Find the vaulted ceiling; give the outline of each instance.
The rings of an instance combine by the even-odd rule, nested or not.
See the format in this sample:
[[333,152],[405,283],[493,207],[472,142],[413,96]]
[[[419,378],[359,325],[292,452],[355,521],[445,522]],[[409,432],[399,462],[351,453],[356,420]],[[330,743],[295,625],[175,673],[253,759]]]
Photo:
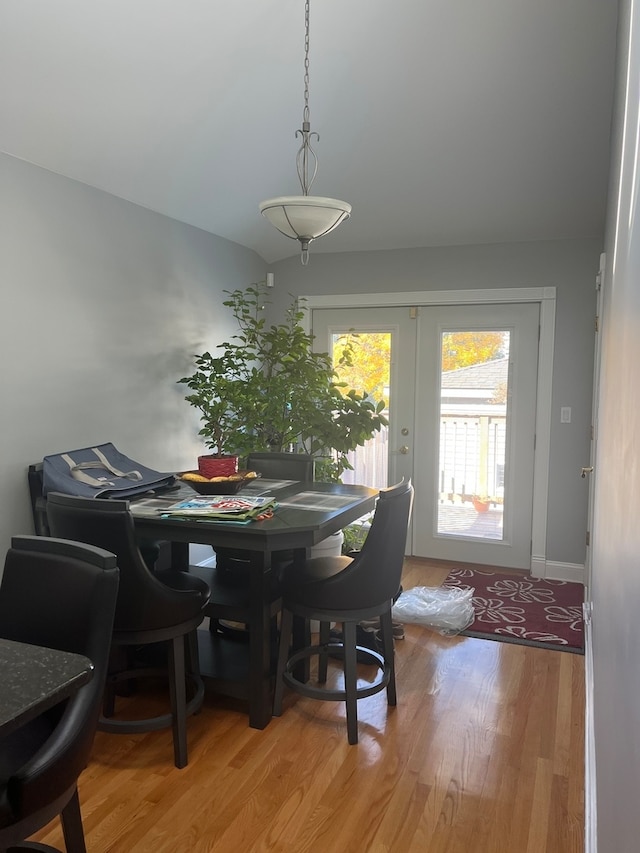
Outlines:
[[[319,169],[312,193],[345,199],[353,205],[352,219],[312,246],[312,253],[596,236],[602,232],[606,194],[615,44],[616,2],[609,0],[310,0],[310,109],[312,130],[319,132]],[[304,0],[1,0],[0,13],[0,145],[2,151],[254,249],[269,263],[298,253],[297,244],[277,232],[257,211],[261,199],[300,192],[295,165],[303,102]]]

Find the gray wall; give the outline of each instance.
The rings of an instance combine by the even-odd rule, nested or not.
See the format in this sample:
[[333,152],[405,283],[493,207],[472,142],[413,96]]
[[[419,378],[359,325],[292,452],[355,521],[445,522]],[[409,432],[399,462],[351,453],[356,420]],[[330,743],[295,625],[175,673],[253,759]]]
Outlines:
[[[234,332],[234,320],[221,304],[224,292],[264,278],[264,264],[258,256],[244,248],[7,156],[0,155],[0,266],[2,301],[0,332],[2,408],[0,412],[0,548],[6,548],[11,534],[32,530],[25,478],[25,466],[47,454],[110,440],[134,458],[163,471],[190,467],[201,450],[196,413],[183,401],[184,388],[175,381],[190,370],[190,355],[214,346]],[[276,316],[299,294],[541,286],[556,286],[558,297],[547,560],[581,564],[585,559],[586,487],[577,472],[589,459],[594,296],[593,284],[601,247],[600,240],[333,254],[312,253],[310,265],[304,269],[296,256],[273,266],[276,281],[269,310]],[[559,426],[559,405],[572,406],[573,424]]]
[[[293,295],[359,293],[554,286],[557,290],[556,335],[554,353],[553,407],[548,514],[547,561],[584,565],[587,522],[588,482],[580,478],[580,468],[589,464],[595,305],[595,279],[604,242],[598,238],[591,240],[520,243],[516,244],[433,248],[342,254],[313,253],[312,243],[309,267],[302,267],[297,256],[273,265],[275,280],[270,309],[275,316],[289,304]],[[560,406],[572,406],[572,424],[560,424]]]
[[[616,108],[607,237],[597,451],[595,471],[595,514],[592,578],[593,620],[593,681],[598,850],[602,853],[635,853],[640,845],[640,814],[637,803],[640,786],[640,666],[638,620],[640,605],[640,526],[634,510],[640,479],[640,224],[638,220],[638,125],[640,94],[640,8],[635,4],[631,28],[631,0],[621,0]],[[627,65],[629,69],[629,90],[625,95]]]
[[235,331],[235,321],[221,304],[224,293],[264,278],[264,262],[247,249],[15,159],[0,154],[0,507],[0,554],[4,554],[12,534],[33,532],[26,480],[26,466],[48,454],[110,440],[125,453],[155,469],[171,471],[193,467],[203,447],[197,435],[198,415],[184,400],[184,388],[175,381],[190,371],[191,355],[213,347]]

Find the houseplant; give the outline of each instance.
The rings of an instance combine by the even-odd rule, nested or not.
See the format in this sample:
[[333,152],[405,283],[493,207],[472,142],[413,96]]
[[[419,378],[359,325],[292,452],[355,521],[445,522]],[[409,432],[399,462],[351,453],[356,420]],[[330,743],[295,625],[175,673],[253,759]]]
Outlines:
[[[303,314],[295,300],[288,308],[283,322],[267,326],[264,314],[266,292],[263,284],[254,284],[246,289],[229,292],[223,304],[231,310],[238,324],[238,334],[218,346],[219,354],[204,353],[194,357],[195,372],[177,381],[188,386],[187,402],[200,411],[201,425],[199,433],[214,456],[233,455],[244,457],[251,451],[274,450],[299,450],[323,459],[318,466],[323,479],[337,479],[350,465],[346,455],[368,439],[387,422],[383,414],[384,402],[374,403],[365,391],[347,390],[337,379],[330,355],[312,351],[313,338],[301,325]],[[347,364],[351,351],[347,347],[340,359]]]
[[[209,462],[202,456],[198,458],[199,468],[204,472],[220,470],[228,474],[227,467],[237,470],[239,449],[242,445],[250,403],[247,397],[248,386],[245,381],[248,361],[234,344],[221,344],[222,353],[216,357],[209,352],[194,356],[195,370],[190,376],[178,380],[187,385],[190,391],[184,398],[200,411],[201,427],[199,433],[203,438],[205,446],[211,451]],[[222,464],[226,460],[233,460],[226,465]]]
[[474,494],[472,497],[472,502],[475,509],[478,513],[485,513],[489,510],[491,501],[488,495],[478,495]]

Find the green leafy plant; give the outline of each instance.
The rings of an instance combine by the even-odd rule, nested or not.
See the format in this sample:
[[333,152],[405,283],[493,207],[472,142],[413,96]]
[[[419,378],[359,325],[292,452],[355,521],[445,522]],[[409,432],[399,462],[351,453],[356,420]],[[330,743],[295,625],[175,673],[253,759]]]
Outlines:
[[[300,450],[319,457],[317,479],[338,479],[345,469],[351,468],[347,454],[366,441],[387,422],[383,414],[384,402],[374,403],[365,391],[345,390],[345,383],[338,382],[329,354],[314,352],[312,348],[313,336],[305,332],[301,324],[303,313],[295,300],[288,308],[283,323],[267,326],[264,315],[266,295],[263,284],[231,292],[223,304],[231,309],[239,328],[238,334],[218,346],[218,356],[207,352],[195,356],[195,373],[178,380],[190,389],[184,399],[201,412],[201,437],[215,455],[232,454],[242,456],[257,450]],[[353,354],[347,346],[341,356],[341,363],[347,363]]]
[[361,550],[368,534],[373,516],[370,516],[367,520],[360,523],[349,525],[343,529],[343,537],[342,552],[345,554],[352,552]]

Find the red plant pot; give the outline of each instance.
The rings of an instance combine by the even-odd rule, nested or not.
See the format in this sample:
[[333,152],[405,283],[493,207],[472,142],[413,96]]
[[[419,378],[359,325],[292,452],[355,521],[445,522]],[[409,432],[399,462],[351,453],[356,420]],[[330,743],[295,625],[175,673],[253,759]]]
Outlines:
[[472,501],[474,507],[478,513],[485,513],[489,510],[490,506],[490,501],[473,498]]
[[238,456],[230,456],[216,457],[208,455],[198,457],[198,470],[201,475],[209,479],[221,476],[230,476],[237,473],[238,469]]

